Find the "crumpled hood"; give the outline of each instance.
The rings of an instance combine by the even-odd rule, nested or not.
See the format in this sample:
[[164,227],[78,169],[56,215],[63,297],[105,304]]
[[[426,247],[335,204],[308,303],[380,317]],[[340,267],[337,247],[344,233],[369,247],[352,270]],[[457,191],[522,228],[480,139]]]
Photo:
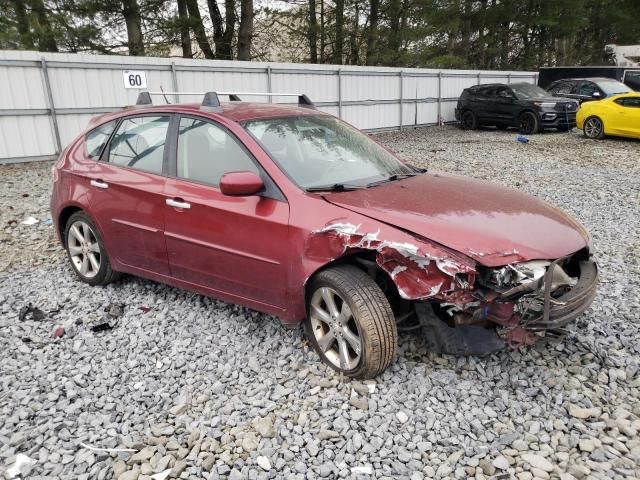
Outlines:
[[496,266],[536,259],[554,259],[576,252],[587,245],[587,233],[577,222],[559,209],[529,195],[491,183],[465,177],[439,174],[426,174],[365,189],[325,194],[325,199],[333,204],[408,231],[448,247],[466,255],[486,266]]

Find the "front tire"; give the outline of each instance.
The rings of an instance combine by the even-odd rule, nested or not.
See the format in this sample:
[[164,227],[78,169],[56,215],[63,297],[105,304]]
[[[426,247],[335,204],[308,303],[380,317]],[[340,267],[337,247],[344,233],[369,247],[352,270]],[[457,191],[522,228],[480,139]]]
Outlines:
[[461,119],[461,126],[463,130],[474,130],[478,128],[478,121],[476,116],[471,110],[467,110],[463,112]]
[[601,119],[597,116],[593,116],[586,119],[585,121],[583,131],[584,136],[588,138],[595,139],[603,139],[605,135],[604,130],[604,125]]
[[95,223],[86,213],[80,211],[75,213],[69,218],[65,227],[65,244],[69,260],[77,276],[83,281],[91,285],[105,285],[114,281],[119,277],[118,272],[113,271],[105,248]]
[[305,326],[307,337],[325,363],[335,370],[350,377],[362,379],[372,378],[383,372],[393,360],[397,346],[397,331],[394,314],[386,297],[374,280],[356,266],[344,265],[321,271],[310,283],[307,296],[307,315]]
[[519,130],[521,134],[528,135],[534,134],[538,133],[539,129],[539,122],[538,118],[536,114],[532,112],[525,112],[519,116]]

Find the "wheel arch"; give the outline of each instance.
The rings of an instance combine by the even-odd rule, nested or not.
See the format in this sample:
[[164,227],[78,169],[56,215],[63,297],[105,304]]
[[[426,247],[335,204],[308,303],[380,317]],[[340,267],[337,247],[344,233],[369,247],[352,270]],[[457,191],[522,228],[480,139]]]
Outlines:
[[310,293],[309,288],[313,279],[322,272],[334,267],[342,265],[353,265],[365,272],[378,283],[386,297],[391,302],[400,296],[397,286],[391,277],[376,261],[376,252],[373,250],[360,250],[362,251],[351,252],[334,259],[320,266],[309,275],[304,284],[305,309]]
[[64,235],[69,218],[75,213],[79,211],[85,211],[83,208],[76,204],[72,204],[64,207],[60,212],[57,219],[57,233],[64,248],[66,248],[66,239]]

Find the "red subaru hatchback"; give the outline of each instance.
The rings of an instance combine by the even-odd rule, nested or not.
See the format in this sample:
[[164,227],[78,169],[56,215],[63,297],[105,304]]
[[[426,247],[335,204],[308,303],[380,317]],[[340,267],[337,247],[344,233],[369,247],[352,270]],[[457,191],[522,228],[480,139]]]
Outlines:
[[78,278],[92,285],[103,285],[129,273],[234,302],[280,317],[286,325],[305,324],[307,335],[325,363],[351,377],[372,378],[390,365],[396,349],[398,327],[421,327],[433,350],[457,354],[485,354],[510,345],[529,345],[541,339],[562,335],[564,326],[586,310],[595,296],[598,274],[591,257],[589,235],[575,220],[555,207],[520,192],[469,178],[427,172],[404,163],[363,133],[332,116],[316,110],[304,95],[298,105],[245,103],[233,94],[230,102],[221,104],[216,93],[208,93],[202,104],[151,105],[149,93],[141,95],[141,104],[98,118],[65,149],[55,167],[51,208],[58,234]]

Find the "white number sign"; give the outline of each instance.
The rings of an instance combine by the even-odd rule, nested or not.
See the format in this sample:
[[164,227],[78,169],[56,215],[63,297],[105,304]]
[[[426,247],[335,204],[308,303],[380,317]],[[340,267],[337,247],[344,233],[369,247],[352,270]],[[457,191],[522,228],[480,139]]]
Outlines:
[[143,71],[123,71],[123,75],[124,87],[127,89],[146,89],[147,87],[146,73]]

